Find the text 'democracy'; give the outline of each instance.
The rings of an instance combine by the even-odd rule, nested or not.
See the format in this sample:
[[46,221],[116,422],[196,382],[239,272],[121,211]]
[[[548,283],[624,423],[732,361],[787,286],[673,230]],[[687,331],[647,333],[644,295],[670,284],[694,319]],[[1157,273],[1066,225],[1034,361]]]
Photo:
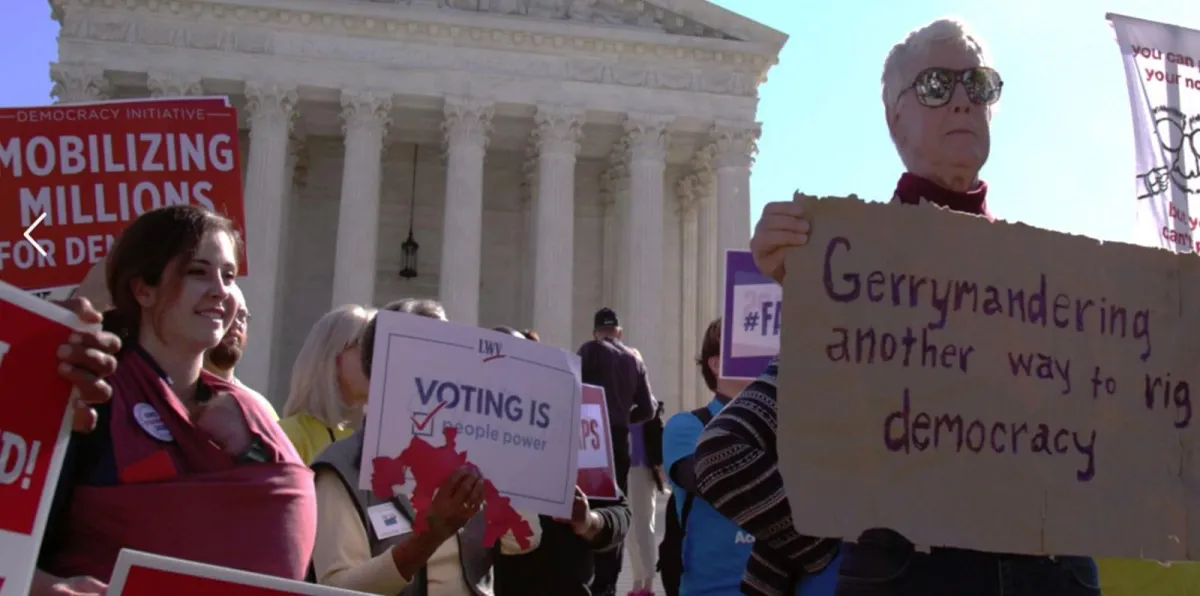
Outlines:
[[872,527],[893,527],[918,544],[1018,553],[1141,557],[1171,560],[1200,559],[1187,540],[1200,525],[1188,512],[1199,509],[1192,388],[1199,384],[1200,263],[1159,250],[1112,244],[925,207],[863,203],[857,199],[803,199],[816,224],[808,246],[789,254],[785,311],[801,314],[782,333],[780,376],[780,460],[800,533],[851,538]]

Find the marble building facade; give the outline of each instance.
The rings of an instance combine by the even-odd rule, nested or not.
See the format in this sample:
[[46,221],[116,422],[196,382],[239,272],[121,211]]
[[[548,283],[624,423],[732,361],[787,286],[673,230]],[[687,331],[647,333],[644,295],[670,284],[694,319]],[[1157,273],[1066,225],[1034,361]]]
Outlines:
[[[749,179],[761,127],[756,122],[757,92],[787,36],[704,0],[225,0],[54,0],[54,16],[61,24],[58,62],[50,67],[58,102],[114,98],[226,95],[240,109],[248,257],[254,274],[240,281],[252,313],[250,346],[237,374],[279,405],[285,401],[291,364],[312,323],[331,308],[346,303],[379,304],[402,296],[436,296],[459,323],[536,328],[548,343],[572,349],[590,336],[591,314],[602,305],[618,310],[629,342],[643,351],[656,392],[673,411],[708,401],[693,362],[704,326],[720,312],[720,262],[724,249],[746,247],[750,230]],[[411,225],[420,246],[416,278],[401,278],[402,247]]]

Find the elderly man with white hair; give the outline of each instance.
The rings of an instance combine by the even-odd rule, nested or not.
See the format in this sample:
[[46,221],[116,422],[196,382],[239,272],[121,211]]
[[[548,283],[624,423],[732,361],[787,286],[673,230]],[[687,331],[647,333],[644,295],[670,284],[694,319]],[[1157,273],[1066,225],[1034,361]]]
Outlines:
[[272,403],[258,392],[242,383],[235,375],[235,368],[242,356],[246,345],[248,326],[250,317],[243,294],[237,284],[232,284],[230,294],[230,304],[226,307],[236,309],[231,323],[220,343],[205,353],[204,366],[206,370],[224,379],[235,383],[257,399],[276,422],[280,419]]
[[[932,203],[949,210],[989,217],[986,201],[987,185],[978,177],[990,151],[990,125],[993,107],[1001,96],[1002,78],[990,66],[981,41],[956,19],[940,19],[911,32],[886,58],[882,80],[884,111],[890,135],[906,168],[897,185],[893,200],[906,204]],[[817,573],[838,553],[838,541],[801,536],[795,532],[788,503],[776,465],[776,378],[779,362],[772,362],[764,373],[709,423],[698,443],[696,474],[701,496],[757,538],[742,586],[742,593],[782,595],[794,593],[812,594],[798,580]],[[953,548],[935,548],[923,553],[901,535],[887,528],[865,531],[856,542],[845,547],[837,579],[836,596],[1098,596],[1100,592],[1095,562],[1083,557],[1046,557],[989,553]],[[784,249],[806,245],[809,224],[797,202],[768,203],[750,245],[759,269],[780,282],[784,278]]]

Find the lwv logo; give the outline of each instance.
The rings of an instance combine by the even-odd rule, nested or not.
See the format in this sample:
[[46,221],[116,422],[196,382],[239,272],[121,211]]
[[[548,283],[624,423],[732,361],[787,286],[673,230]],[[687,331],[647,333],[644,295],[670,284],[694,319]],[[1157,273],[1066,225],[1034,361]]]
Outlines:
[[479,338],[478,353],[483,356],[483,362],[488,362],[505,356],[502,352],[502,346],[500,342],[481,338]]

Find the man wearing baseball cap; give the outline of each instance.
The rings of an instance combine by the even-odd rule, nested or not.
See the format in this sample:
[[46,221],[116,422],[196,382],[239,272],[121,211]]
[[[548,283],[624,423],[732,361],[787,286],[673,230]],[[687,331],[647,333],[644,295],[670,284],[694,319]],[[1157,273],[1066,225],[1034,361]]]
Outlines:
[[[610,423],[612,446],[617,483],[622,493],[628,493],[628,476],[631,463],[630,448],[630,425],[645,422],[653,417],[656,404],[653,397],[645,366],[639,354],[621,341],[622,331],[617,313],[605,306],[596,312],[593,319],[593,340],[584,343],[577,352],[581,359],[582,382],[604,387]],[[614,594],[623,556],[623,549],[619,547],[610,552],[595,555],[595,575],[592,586],[592,594]]]

